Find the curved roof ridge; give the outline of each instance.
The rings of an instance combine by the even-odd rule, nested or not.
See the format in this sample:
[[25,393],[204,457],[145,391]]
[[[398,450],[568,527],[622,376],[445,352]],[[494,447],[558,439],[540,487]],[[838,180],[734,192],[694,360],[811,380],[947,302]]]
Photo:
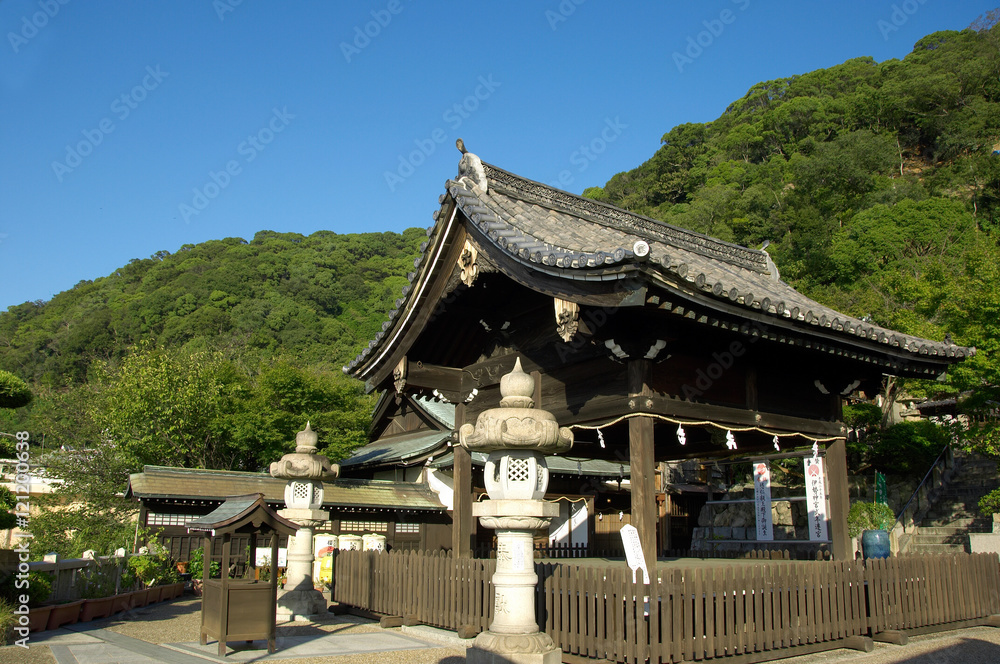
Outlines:
[[483,161],[490,189],[495,188],[504,193],[529,202],[586,218],[591,221],[652,241],[661,242],[750,270],[768,274],[767,254],[760,250],[755,250],[619,208],[613,205],[574,194],[517,175]]

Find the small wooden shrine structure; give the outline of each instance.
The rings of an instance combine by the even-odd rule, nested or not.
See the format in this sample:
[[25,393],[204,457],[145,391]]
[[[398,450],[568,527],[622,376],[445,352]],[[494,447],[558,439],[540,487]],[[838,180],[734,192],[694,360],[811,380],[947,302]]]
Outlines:
[[[228,641],[252,641],[256,639],[267,639],[268,653],[274,653],[276,645],[277,560],[279,536],[293,536],[298,529],[296,524],[280,516],[266,505],[262,493],[231,497],[211,513],[188,523],[188,531],[204,532],[204,551],[211,552],[213,539],[222,537],[221,579],[210,579],[211,558],[206,556],[204,562],[200,643],[205,646],[209,636],[218,639],[218,656],[226,656]],[[236,534],[250,535],[249,572],[246,579],[230,579],[228,573],[232,538]],[[271,534],[271,572],[268,583],[261,583],[255,579],[257,535]]]
[[[844,314],[813,301],[783,282],[767,252],[742,247],[540,184],[484,162],[463,149],[458,176],[448,182],[409,281],[380,332],[343,371],[364,381],[369,391],[390,391],[400,409],[414,396],[433,396],[455,404],[455,429],[499,403],[499,378],[512,370],[516,355],[536,380],[534,402],[576,433],[573,456],[630,464],[631,524],[637,527],[649,568],[656,556],[657,509],[654,483],[655,461],[772,453],[776,436],[785,449],[815,445],[824,459],[829,549],[838,561],[852,557],[846,522],[848,503],[843,398],[859,391],[878,394],[885,374],[934,379],[976,350],[902,334]],[[468,556],[473,544],[473,465],[469,452],[454,444],[453,551]]]

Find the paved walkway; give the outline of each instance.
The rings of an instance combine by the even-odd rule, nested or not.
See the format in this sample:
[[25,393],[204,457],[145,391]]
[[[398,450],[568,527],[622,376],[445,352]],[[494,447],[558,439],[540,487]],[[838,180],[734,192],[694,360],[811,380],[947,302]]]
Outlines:
[[225,658],[218,657],[218,643],[214,640],[203,646],[199,643],[200,599],[187,598],[139,609],[104,620],[67,626],[61,629],[30,634],[28,650],[15,646],[0,647],[0,663],[37,664],[203,664],[207,661],[222,662],[258,662],[276,660],[294,660],[294,664],[331,663],[416,662],[457,664],[464,661],[466,644],[452,634],[438,630],[410,631],[380,629],[376,622],[352,616],[321,615],[317,621],[279,624],[276,653],[268,654],[266,641],[261,640],[248,644],[242,641],[230,644]]
[[[110,619],[74,625],[58,630],[31,634],[29,650],[14,646],[0,647],[0,664],[203,664],[207,661],[244,663],[282,660],[282,664],[365,664],[379,663],[422,664],[464,664],[465,650],[471,640],[460,640],[452,633],[427,627],[379,628],[376,622],[352,616],[321,615],[315,622],[287,623],[278,626],[278,651],[268,655],[265,641],[234,644],[224,659],[217,656],[217,642],[202,646],[198,643],[200,599],[184,598],[121,614]],[[870,654],[841,649],[783,660],[784,664],[1000,664],[1000,628],[978,627],[910,638],[906,647],[878,643]]]

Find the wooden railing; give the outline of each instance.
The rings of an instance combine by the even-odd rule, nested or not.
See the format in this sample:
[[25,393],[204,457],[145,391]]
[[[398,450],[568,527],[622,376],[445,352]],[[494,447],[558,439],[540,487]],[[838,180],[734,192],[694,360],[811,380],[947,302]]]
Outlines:
[[[539,581],[535,607],[540,625],[566,654],[623,662],[673,662],[730,657],[738,661],[760,661],[761,653],[782,650],[781,657],[865,644],[866,638],[902,630],[922,632],[983,623],[1000,612],[1000,567],[996,553],[906,556],[877,561],[730,563],[695,567],[661,567],[650,585],[633,583],[630,570],[621,565],[579,565],[572,563],[535,563]],[[363,609],[448,629],[476,632],[487,629],[494,595],[489,581],[496,566],[494,560],[454,559],[447,554],[351,552],[340,552],[336,565],[335,601]]]

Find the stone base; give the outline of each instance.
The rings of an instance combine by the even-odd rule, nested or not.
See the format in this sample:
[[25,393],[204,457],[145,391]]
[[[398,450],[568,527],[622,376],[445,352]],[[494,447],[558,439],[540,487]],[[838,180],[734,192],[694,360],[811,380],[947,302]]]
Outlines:
[[303,589],[301,590],[292,590],[278,596],[277,600],[276,619],[284,621],[308,620],[318,615],[327,613],[328,603],[320,591]]
[[486,631],[477,636],[473,646],[467,649],[466,663],[471,664],[562,664],[562,650],[556,648],[549,635],[542,633],[519,635],[496,634]]

